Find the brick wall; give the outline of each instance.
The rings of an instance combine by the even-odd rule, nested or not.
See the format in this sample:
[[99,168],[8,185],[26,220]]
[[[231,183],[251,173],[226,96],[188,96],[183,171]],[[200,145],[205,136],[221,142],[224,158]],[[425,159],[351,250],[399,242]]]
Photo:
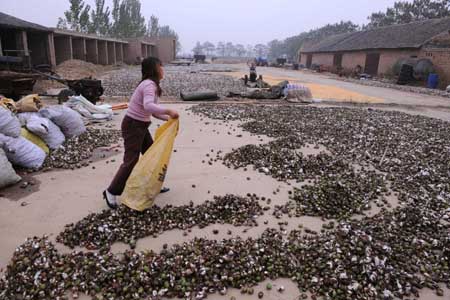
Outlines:
[[366,56],[366,52],[360,51],[356,52],[352,52],[344,53],[342,59],[342,66],[344,69],[353,70],[359,65],[360,66],[364,69],[365,65]]
[[[439,48],[430,46],[420,50],[404,50],[380,50],[380,59],[378,71],[378,74],[383,75],[391,75],[391,71],[393,66],[399,59],[410,58],[415,56],[419,58],[426,58],[432,60],[440,79],[440,88],[446,88],[450,83],[450,47],[443,47]],[[367,51],[357,51],[355,52],[348,52],[343,54],[342,63],[342,67],[346,70],[354,70],[357,65],[365,67]],[[334,54],[322,54],[313,54],[312,63],[322,65],[329,68],[333,67],[333,60]],[[308,55],[302,52],[300,58],[300,63],[306,65]]]
[[[419,56],[420,52],[419,50],[381,50],[376,52],[380,53],[380,58],[378,70],[378,73],[382,75],[385,74],[390,74],[393,66],[399,59],[404,58],[408,58],[414,56]],[[342,67],[346,70],[354,70],[359,64],[364,70],[366,61],[367,51],[356,51],[352,52],[343,53],[342,62]],[[324,67],[333,67],[333,62],[334,54],[313,54],[313,63],[326,66]],[[304,53],[301,57],[301,63],[306,65],[306,57],[307,57]]]
[[168,63],[174,60],[175,60],[176,53],[175,44],[175,39],[169,37],[167,38],[160,38],[154,41],[156,45],[156,51],[155,55],[164,63]]
[[56,61],[57,65],[67,60],[73,59],[72,42],[72,38],[69,36],[55,36],[54,39]]
[[81,38],[72,38],[72,44],[73,58],[76,59],[82,60],[86,60],[87,57],[85,39]]
[[301,53],[300,52],[299,63],[305,66],[306,68],[307,64],[308,58],[310,55],[312,58],[313,54],[305,53]]
[[380,60],[379,64],[378,73],[384,75],[388,75],[392,74],[392,68],[396,62],[400,59],[410,58],[414,56],[419,56],[420,51],[418,50],[384,50],[380,51]]
[[446,88],[450,83],[450,48],[425,48],[420,52],[419,57],[424,58],[430,59],[433,63],[436,69],[436,71],[439,76],[439,83],[440,81],[439,88]]
[[108,46],[106,41],[98,40],[97,44],[98,48],[98,63],[103,65],[107,65],[109,64],[108,55]]
[[307,58],[307,54],[305,53],[300,53],[300,55],[299,64],[303,64],[302,65],[306,66]]
[[[361,51],[359,52],[352,52],[344,53],[342,59],[342,67],[345,69],[353,70],[358,64],[364,68],[365,64],[366,52]],[[329,68],[333,67],[334,57],[334,53],[317,53],[312,55],[312,64],[324,65],[325,68]],[[300,57],[300,63],[306,66],[308,54],[302,53]]]
[[[138,59],[137,58],[143,59],[148,56],[156,56],[164,63],[172,62],[175,58],[175,41],[173,38],[169,38],[151,39],[145,38],[143,39],[128,39],[129,44],[125,51],[125,59],[126,63],[131,64],[135,63]],[[148,45],[148,43],[154,43],[157,46]],[[146,43],[142,43],[143,41],[148,42]]]
[[88,39],[90,40],[86,40],[86,53],[87,61],[96,64],[100,63],[99,62],[98,44],[98,41],[94,39]]
[[136,64],[134,63],[141,61],[139,60],[143,58],[143,55],[141,45],[141,41],[137,39],[128,39],[129,44],[125,47],[124,52],[125,50],[125,62],[128,64]]
[[333,62],[334,56],[332,53],[316,53],[318,54],[313,54],[312,59],[312,64],[322,65],[325,67],[329,67],[333,66]]

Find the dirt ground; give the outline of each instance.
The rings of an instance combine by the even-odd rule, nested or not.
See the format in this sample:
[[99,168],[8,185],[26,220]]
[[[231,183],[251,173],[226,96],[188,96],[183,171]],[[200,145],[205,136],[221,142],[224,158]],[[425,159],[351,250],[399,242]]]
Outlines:
[[[170,192],[159,196],[155,204],[161,206],[170,204],[175,206],[188,204],[191,200],[196,204],[200,204],[216,195],[253,193],[273,199],[271,206],[284,204],[292,187],[251,169],[248,171],[228,169],[219,162],[211,166],[201,162],[211,150],[228,152],[232,149],[248,144],[264,143],[268,141],[266,137],[253,136],[237,128],[238,122],[224,123],[193,115],[187,110],[192,104],[165,104],[180,111],[181,126],[174,149],[165,185],[171,188]],[[36,185],[28,187],[32,192],[15,187],[0,191],[0,269],[5,269],[16,247],[24,242],[27,237],[48,235],[53,242],[57,234],[63,230],[65,225],[79,221],[90,213],[97,212],[107,208],[101,194],[114,175],[122,159],[122,145],[120,150],[103,159],[98,160],[88,167],[77,170],[54,171],[31,175],[31,180],[35,181]],[[298,72],[267,68],[262,73],[275,78],[292,77],[301,82],[332,86],[370,97],[382,98],[381,106],[369,102],[368,106],[382,109],[399,110],[409,113],[426,115],[450,121],[450,111],[444,107],[450,105],[450,99],[411,94],[397,91],[362,86],[330,80],[321,75],[315,77]],[[277,228],[277,221],[270,211],[260,217],[259,226],[251,228],[244,234],[244,227],[235,227],[228,225],[212,225],[203,229],[195,228],[185,237],[180,229],[166,232],[155,239],[150,237],[138,241],[136,251],[149,250],[160,251],[165,243],[169,245],[190,240],[195,237],[204,237],[210,239],[230,238],[226,233],[229,228],[233,232],[232,236],[245,238],[259,236],[266,228]],[[294,300],[299,293],[295,283],[288,279],[281,279],[273,282],[274,286],[283,285],[286,289],[283,294],[278,293],[275,288],[270,292],[265,290],[266,282],[261,283],[255,290],[255,295],[251,296],[246,295],[245,299],[257,299],[257,293],[262,290],[266,295],[263,299],[276,300]],[[323,223],[320,218],[304,217],[289,219],[288,230],[297,228],[299,224],[314,230],[320,230]],[[232,296],[243,299],[238,290],[230,290],[227,296],[211,295],[208,299],[228,299]],[[112,251],[118,254],[128,249],[128,245],[117,243],[112,246]],[[429,290],[424,290],[420,299],[442,299]],[[123,111],[113,119],[114,127],[119,128],[124,113]],[[68,248],[60,244],[56,244],[60,252],[71,252]],[[154,122],[149,130],[154,132],[158,122]],[[310,147],[302,150],[309,153],[316,151]],[[220,230],[218,236],[212,233],[214,229]],[[276,195],[272,194],[277,189],[281,191]],[[263,220],[268,220],[269,224],[263,225]],[[80,299],[91,299],[83,295]],[[318,106],[325,106],[331,104],[323,103]],[[448,297],[450,291],[445,291]]]
[[[55,71],[62,79],[73,80],[81,79],[90,77],[94,78],[98,78],[107,72],[116,69],[121,68],[121,66],[107,66],[97,65],[87,62],[79,60],[73,59],[64,62],[57,66]],[[67,88],[62,84],[52,80],[41,79],[36,82],[34,88],[34,92],[40,94],[44,94],[50,89],[58,89]]]
[[[288,196],[288,191],[291,187],[272,178],[252,170],[246,171],[228,169],[220,163],[211,165],[203,164],[201,160],[207,160],[206,154],[213,150],[229,151],[234,148],[250,143],[256,144],[268,142],[268,138],[253,136],[236,128],[237,122],[226,124],[192,115],[187,110],[191,105],[175,104],[167,105],[180,111],[181,117],[181,127],[177,138],[166,181],[166,186],[170,187],[171,191],[158,197],[156,205],[163,206],[169,204],[177,206],[187,204],[192,201],[196,204],[200,204],[214,195],[236,194],[245,195],[250,192],[273,199],[271,206],[284,204]],[[33,175],[33,180],[39,183],[36,191],[30,194],[24,193],[22,197],[16,197],[21,188],[12,188],[2,191],[0,217],[0,268],[5,268],[16,247],[25,241],[26,237],[49,235],[52,242],[66,224],[78,221],[90,213],[97,212],[107,208],[101,196],[101,192],[109,183],[120,163],[122,156],[122,150],[111,156],[96,162],[90,167],[77,170],[55,171]],[[260,218],[260,226],[251,228],[245,234],[242,227],[235,227],[228,225],[213,225],[202,229],[196,228],[186,237],[180,229],[167,232],[155,239],[150,237],[138,241],[136,250],[161,250],[163,244],[181,243],[196,237],[204,237],[210,239],[230,238],[226,233],[229,228],[233,233],[232,237],[239,236],[245,238],[258,236],[267,228],[277,228],[277,220],[269,212]],[[262,289],[266,294],[265,300],[292,300],[299,293],[295,284],[287,279],[281,279],[271,283],[285,286],[286,290],[282,295],[274,290],[270,292],[265,291],[266,282],[260,284],[254,296],[246,296],[247,299],[257,299],[256,293]],[[289,229],[295,229],[300,224],[314,230],[320,230],[323,223],[320,218],[304,217],[289,219]],[[232,296],[239,298],[239,290],[231,290],[227,296],[211,295],[209,299],[228,299]],[[117,254],[125,251],[129,246],[117,242],[111,249]],[[437,299],[432,291],[423,291],[423,299]],[[114,124],[118,128],[123,114],[114,117]],[[64,245],[56,244],[60,252],[71,252]],[[302,150],[309,153],[317,151],[311,147]],[[221,232],[217,236],[211,232],[216,228]],[[151,125],[151,132],[155,130],[157,123]],[[269,220],[268,225],[263,225],[263,220]],[[272,194],[277,189],[281,191],[276,195]],[[29,205],[22,206],[23,201]],[[79,299],[90,299],[84,296]]]

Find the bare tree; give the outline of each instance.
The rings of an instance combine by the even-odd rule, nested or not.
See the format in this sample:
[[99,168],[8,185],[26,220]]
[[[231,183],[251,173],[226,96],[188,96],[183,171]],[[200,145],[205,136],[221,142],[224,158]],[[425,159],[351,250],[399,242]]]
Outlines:
[[254,50],[256,53],[258,57],[266,57],[268,55],[269,49],[267,45],[261,44],[257,44],[256,46],[255,44]]
[[207,55],[212,55],[214,53],[215,49],[215,45],[212,43],[208,41],[207,41],[205,42],[204,42],[202,46],[204,50]]
[[197,43],[195,47],[194,47],[192,51],[193,51],[194,55],[199,55],[203,54],[204,49],[202,44],[198,41],[197,42]]
[[254,46],[249,44],[249,45],[246,46],[246,56],[249,57],[253,57],[255,56],[254,47]]
[[226,47],[224,42],[219,42],[216,48],[217,54],[220,56],[224,57],[226,53]]
[[226,52],[226,56],[233,56],[235,52],[235,50],[234,46],[232,42],[227,42],[225,46]]
[[237,56],[241,57],[245,56],[246,50],[244,46],[245,45],[240,44],[236,44],[238,45],[235,45],[235,49]]

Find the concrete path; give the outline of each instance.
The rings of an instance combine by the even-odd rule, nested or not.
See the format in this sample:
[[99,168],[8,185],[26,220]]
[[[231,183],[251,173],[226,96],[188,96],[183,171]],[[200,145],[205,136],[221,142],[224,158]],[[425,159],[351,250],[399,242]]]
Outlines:
[[[306,84],[315,84],[329,86],[333,88],[338,88],[347,90],[356,93],[379,99],[381,99],[383,104],[392,104],[404,106],[418,106],[446,108],[450,108],[450,98],[437,97],[414,93],[406,92],[388,88],[375,87],[362,85],[354,83],[333,79],[330,75],[324,74],[314,73],[310,71],[298,71],[267,67],[259,67],[257,69],[258,75],[278,81],[281,80],[289,80],[290,82],[294,82]],[[240,71],[231,74],[236,77],[242,77],[243,75],[248,73],[248,68],[244,65],[234,65],[232,67]]]

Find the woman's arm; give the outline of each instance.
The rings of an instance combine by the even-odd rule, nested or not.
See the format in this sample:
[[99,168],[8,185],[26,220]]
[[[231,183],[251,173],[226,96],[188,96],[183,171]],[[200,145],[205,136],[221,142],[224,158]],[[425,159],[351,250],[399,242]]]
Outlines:
[[162,115],[152,114],[153,117],[159,120],[163,121],[167,121],[169,120],[169,116],[167,115]]
[[175,119],[179,117],[177,112],[173,110],[164,108],[164,107],[156,103],[156,85],[153,83],[147,83],[143,88],[143,104],[144,108],[147,113],[151,113],[155,118],[166,121],[167,115],[171,118]]
[[167,115],[169,114],[169,110],[164,108],[160,105],[156,104],[156,85],[153,83],[148,83],[143,86],[143,104],[144,108],[147,113],[151,113],[153,115]]

